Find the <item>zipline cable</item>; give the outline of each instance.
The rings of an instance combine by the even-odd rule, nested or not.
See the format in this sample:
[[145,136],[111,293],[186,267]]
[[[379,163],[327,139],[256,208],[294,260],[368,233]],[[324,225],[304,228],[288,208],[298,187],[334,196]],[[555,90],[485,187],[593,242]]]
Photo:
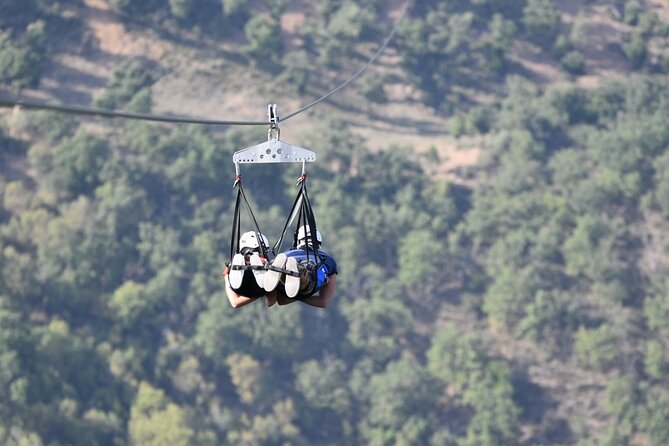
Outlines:
[[[211,125],[267,125],[267,121],[221,120],[215,120],[192,118],[180,116],[161,115],[108,110],[92,107],[50,104],[44,102],[19,99],[10,99],[0,96],[0,107],[11,108],[18,106],[28,109],[41,110],[47,110],[71,114],[150,121],[176,123]],[[335,94],[363,74],[376,60],[388,45],[396,33],[401,22],[409,8],[411,0],[405,0],[402,10],[391,31],[377,50],[367,62],[355,73],[340,85],[321,97],[282,118],[283,122],[307,110]]]
[[397,31],[402,20],[405,16],[411,2],[411,0],[406,0],[402,8],[400,15],[397,19],[391,31],[385,39],[382,44],[367,62],[355,73],[351,77],[328,93],[321,97],[282,118],[283,122],[303,112],[335,94],[359,77],[361,75],[372,65],[385,49],[393,38]]
[[174,123],[206,124],[211,125],[267,125],[266,121],[240,121],[218,120],[209,120],[177,116],[161,115],[114,111],[107,110],[89,107],[60,105],[28,100],[17,99],[13,100],[0,97],[0,107],[11,107],[18,106],[29,109],[43,110],[47,110],[72,114],[117,118]]

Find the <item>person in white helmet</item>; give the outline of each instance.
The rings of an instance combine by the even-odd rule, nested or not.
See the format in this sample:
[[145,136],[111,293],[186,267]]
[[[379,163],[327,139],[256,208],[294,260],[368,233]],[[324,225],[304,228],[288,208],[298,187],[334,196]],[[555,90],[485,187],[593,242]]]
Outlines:
[[306,304],[322,308],[326,308],[329,304],[334,293],[338,271],[336,262],[333,256],[320,249],[323,240],[320,231],[316,229],[315,239],[316,243],[314,247],[314,235],[307,224],[298,229],[294,248],[283,253],[278,254],[265,274],[264,281],[264,288],[267,293],[277,291],[277,300],[280,305],[300,301]]
[[223,273],[226,295],[232,307],[237,308],[247,305],[259,298],[263,297],[268,307],[276,303],[276,293],[267,293],[263,286],[267,260],[261,253],[266,252],[269,243],[268,239],[262,234],[251,230],[241,235],[239,242],[240,253],[235,254],[230,265],[226,267]]

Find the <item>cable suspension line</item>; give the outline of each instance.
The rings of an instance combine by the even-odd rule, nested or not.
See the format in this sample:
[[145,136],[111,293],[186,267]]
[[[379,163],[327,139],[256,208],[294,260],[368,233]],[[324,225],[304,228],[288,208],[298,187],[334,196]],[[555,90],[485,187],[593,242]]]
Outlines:
[[406,0],[402,8],[400,15],[396,21],[391,31],[384,40],[382,44],[366,63],[355,73],[344,82],[323,96],[306,105],[294,112],[288,114],[286,117],[282,118],[283,122],[303,112],[335,94],[360,76],[372,65],[385,49],[393,38],[397,31],[401,22],[405,16],[411,2],[411,0]]
[[19,106],[27,109],[46,110],[79,115],[96,116],[111,118],[121,118],[139,120],[163,122],[220,125],[267,125],[267,121],[245,121],[223,120],[210,120],[177,116],[149,114],[127,112],[106,110],[98,108],[66,105],[51,104],[42,102],[19,99],[13,99],[0,98],[0,107],[10,107]]
[[[163,115],[117,111],[92,107],[52,104],[44,102],[17,98],[13,99],[0,96],[0,107],[11,108],[18,106],[23,108],[37,110],[46,110],[71,114],[112,118],[120,118],[138,120],[174,123],[231,126],[244,125],[267,125],[267,121],[233,120],[215,120],[169,115]],[[359,77],[375,62],[391,41],[396,33],[402,20],[408,11],[411,0],[406,0],[399,16],[390,32],[376,51],[366,63],[356,72],[341,84],[324,95],[294,112],[289,114],[281,120],[285,121],[303,112],[334,95]]]

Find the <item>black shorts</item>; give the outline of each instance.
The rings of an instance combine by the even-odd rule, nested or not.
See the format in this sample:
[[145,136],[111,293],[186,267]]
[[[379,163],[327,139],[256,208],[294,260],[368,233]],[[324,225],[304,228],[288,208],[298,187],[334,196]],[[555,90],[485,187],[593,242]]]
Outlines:
[[263,288],[258,285],[256,280],[252,271],[246,270],[243,277],[242,283],[240,287],[236,289],[232,288],[238,295],[253,298],[265,296],[266,292]]

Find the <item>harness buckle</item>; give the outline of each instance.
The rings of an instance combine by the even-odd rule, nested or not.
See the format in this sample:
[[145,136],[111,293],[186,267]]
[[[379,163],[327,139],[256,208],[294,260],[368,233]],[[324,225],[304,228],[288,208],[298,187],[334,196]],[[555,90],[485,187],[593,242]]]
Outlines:
[[235,162],[235,174],[236,172],[235,180],[233,184],[233,189],[238,186],[241,182],[241,178],[242,178],[239,167],[239,163]]

